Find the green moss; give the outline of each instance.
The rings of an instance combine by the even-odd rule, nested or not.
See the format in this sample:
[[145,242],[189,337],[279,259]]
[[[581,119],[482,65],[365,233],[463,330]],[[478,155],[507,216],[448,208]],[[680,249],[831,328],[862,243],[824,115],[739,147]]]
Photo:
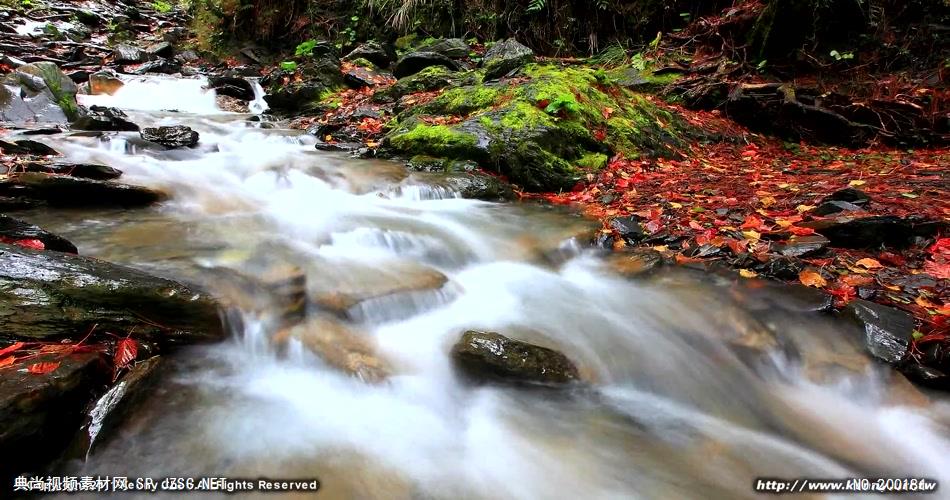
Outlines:
[[419,123],[406,132],[396,134],[389,139],[389,144],[395,149],[403,152],[420,154],[429,153],[439,156],[464,156],[472,151],[476,143],[475,137],[470,134],[458,131],[443,125],[428,125]]
[[602,153],[588,153],[575,162],[578,166],[590,169],[598,170],[607,165],[609,159],[607,155]]
[[499,123],[504,127],[513,130],[519,130],[531,127],[556,127],[555,119],[535,106],[522,101],[515,101],[504,109],[504,113]]
[[428,114],[439,114],[464,116],[489,107],[494,104],[500,93],[499,88],[483,86],[467,86],[450,89],[427,105],[424,112]]
[[349,62],[355,65],[375,70],[378,67],[371,62],[364,58],[357,58]]

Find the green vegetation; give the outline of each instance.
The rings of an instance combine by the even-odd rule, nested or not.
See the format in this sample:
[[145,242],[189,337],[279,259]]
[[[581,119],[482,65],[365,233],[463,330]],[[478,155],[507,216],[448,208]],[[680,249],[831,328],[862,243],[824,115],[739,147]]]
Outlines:
[[156,0],[151,3],[151,7],[157,12],[162,13],[168,13],[172,11],[174,7],[171,3],[164,1],[160,0]]

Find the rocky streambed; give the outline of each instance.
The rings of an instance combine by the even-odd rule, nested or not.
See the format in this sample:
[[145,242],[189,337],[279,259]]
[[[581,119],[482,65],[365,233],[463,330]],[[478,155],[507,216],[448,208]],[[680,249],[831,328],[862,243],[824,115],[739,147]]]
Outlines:
[[[836,313],[833,297],[813,288],[742,278],[724,269],[693,269],[652,248],[610,252],[594,244],[608,237],[636,239],[641,220],[618,218],[610,231],[570,209],[538,203],[503,203],[517,197],[510,183],[542,189],[570,186],[617,151],[660,151],[661,158],[699,130],[608,78],[631,77],[630,86],[655,85],[660,75],[603,75],[592,69],[545,66],[513,41],[499,43],[478,67],[469,67],[471,47],[455,39],[424,42],[398,56],[379,43],[357,47],[341,61],[326,47],[316,46],[299,82],[277,72],[259,82],[249,70],[208,68],[177,44],[174,16],[118,6],[106,11],[147,43],[97,44],[102,28],[88,16],[91,41],[66,43],[45,32],[6,62],[3,139],[0,233],[0,439],[5,449],[31,450],[0,462],[5,477],[21,473],[148,476],[319,477],[325,494],[347,498],[459,498],[605,496],[752,498],[750,479],[759,476],[918,475],[946,479],[950,411],[940,391],[946,379],[939,368],[918,367],[914,385],[888,364],[900,364],[912,344],[913,319],[899,310],[858,299]],[[344,111],[291,122],[258,113],[267,105],[274,114],[307,104]],[[372,158],[386,150],[410,157],[410,166]],[[41,46],[52,62],[27,60]],[[377,127],[384,117],[396,120],[386,131]],[[446,90],[420,101],[417,93]],[[102,56],[114,67],[100,72]]]

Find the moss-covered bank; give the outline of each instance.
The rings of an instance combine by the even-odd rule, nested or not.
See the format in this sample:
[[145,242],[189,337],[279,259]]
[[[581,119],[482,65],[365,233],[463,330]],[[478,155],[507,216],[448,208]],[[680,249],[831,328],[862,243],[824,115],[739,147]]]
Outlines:
[[532,64],[524,68],[522,75],[502,82],[484,82],[480,72],[472,72],[451,80],[465,83],[446,89],[441,95],[425,105],[404,110],[390,124],[385,143],[394,152],[409,156],[418,154],[476,161],[481,168],[498,173],[526,189],[534,191],[549,191],[570,188],[589,171],[603,167],[611,155],[620,153],[628,157],[647,155],[669,156],[680,144],[687,127],[682,121],[647,98],[624,88],[608,73],[590,68]]

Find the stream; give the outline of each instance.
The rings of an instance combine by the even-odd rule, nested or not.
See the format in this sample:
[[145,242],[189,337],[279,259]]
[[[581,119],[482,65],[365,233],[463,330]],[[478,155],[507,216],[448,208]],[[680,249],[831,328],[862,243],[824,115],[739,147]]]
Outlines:
[[[323,483],[318,498],[408,499],[567,498],[725,499],[757,498],[751,487],[756,477],[924,477],[950,481],[950,406],[945,399],[919,391],[890,368],[870,360],[848,323],[808,311],[807,299],[777,285],[680,269],[665,270],[635,281],[612,274],[597,251],[585,248],[573,238],[598,226],[567,209],[536,204],[502,204],[462,199],[438,175],[410,173],[398,163],[316,151],[313,137],[253,115],[220,112],[201,79],[132,78],[113,96],[80,96],[81,103],[122,107],[139,126],[186,125],[201,133],[194,149],[158,150],[131,133],[56,135],[41,138],[73,161],[108,164],[125,172],[121,181],[160,189],[172,195],[168,202],[143,210],[41,210],[20,216],[76,243],[81,253],[202,285],[236,307],[228,319],[234,338],[222,344],[184,348],[172,354],[152,394],[83,461],[67,461],[58,467],[73,475],[194,476],[317,478]],[[487,330],[559,350],[576,363],[586,384],[563,391],[472,385],[457,378],[448,353],[462,332],[470,329]],[[345,329],[388,368],[383,381],[370,380],[376,359],[362,360],[354,376],[316,356],[282,327],[289,310],[312,328]],[[346,290],[367,299],[348,306],[343,320],[315,306],[248,289],[249,282],[294,283],[309,298]]]

